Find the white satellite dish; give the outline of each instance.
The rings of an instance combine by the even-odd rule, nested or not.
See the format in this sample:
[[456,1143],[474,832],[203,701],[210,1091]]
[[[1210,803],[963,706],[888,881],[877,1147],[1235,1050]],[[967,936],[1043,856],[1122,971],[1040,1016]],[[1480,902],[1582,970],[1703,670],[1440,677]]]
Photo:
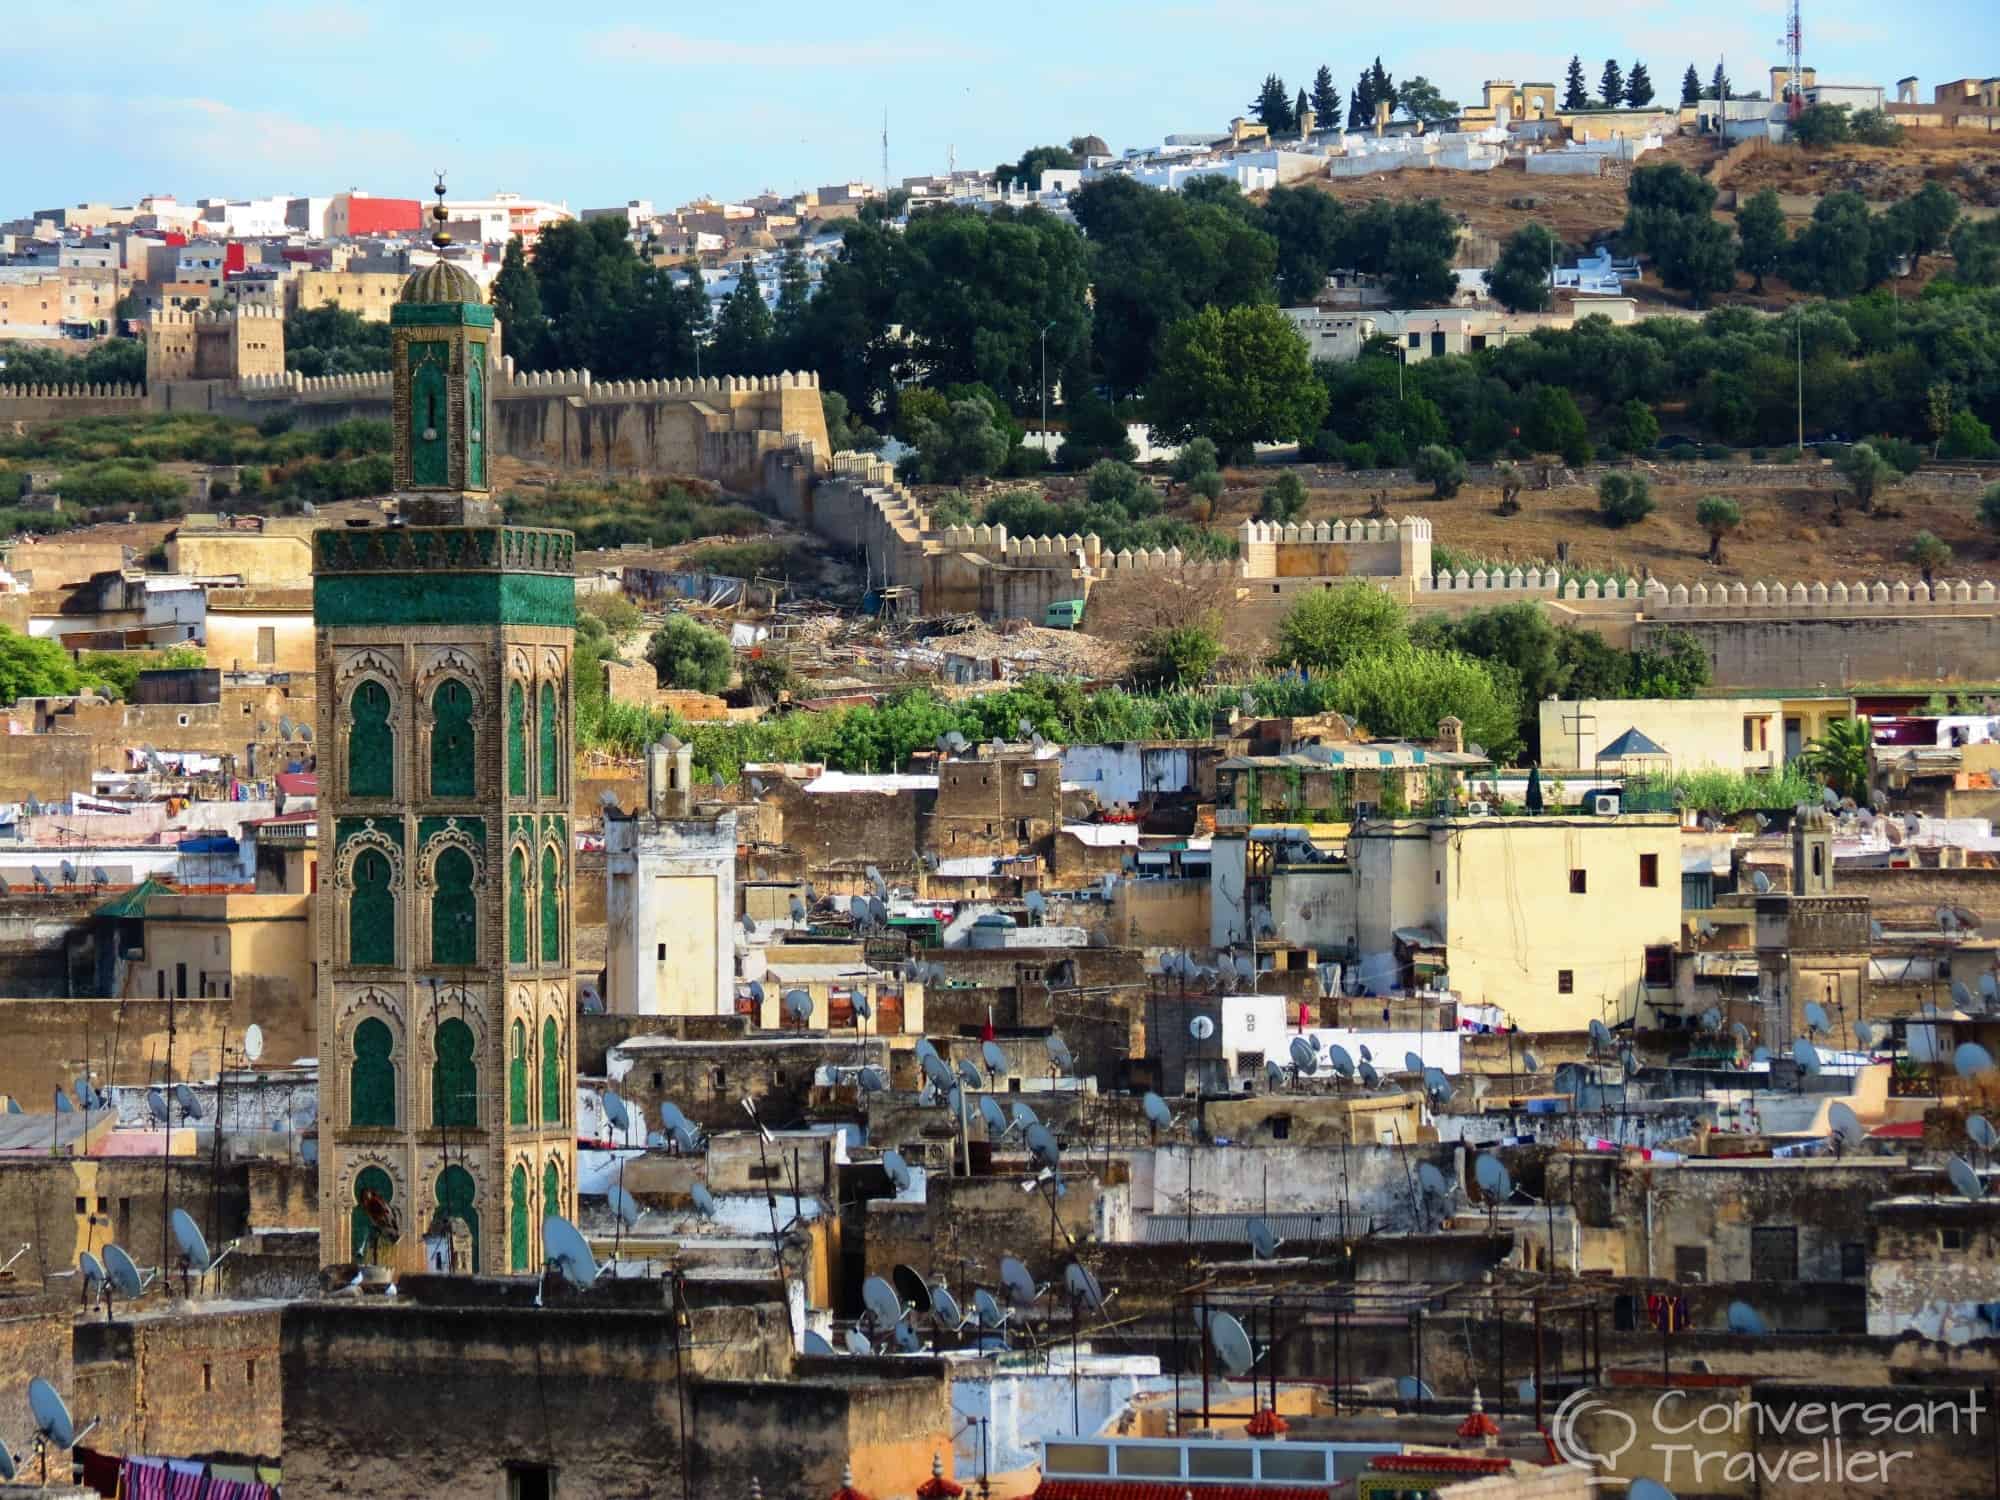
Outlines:
[[1255,1363],[1255,1355],[1250,1339],[1239,1321],[1230,1313],[1211,1310],[1207,1319],[1206,1333],[1211,1350],[1224,1372],[1231,1378],[1238,1378],[1247,1373]]
[[1828,1117],[1832,1135],[1843,1149],[1851,1149],[1862,1144],[1866,1138],[1866,1132],[1852,1108],[1842,1101],[1835,1101],[1829,1106]]
[[260,1026],[252,1024],[246,1028],[242,1042],[243,1054],[249,1063],[254,1064],[262,1057],[264,1048],[264,1037]]
[[1190,1035],[1197,1041],[1207,1041],[1214,1036],[1216,1028],[1213,1018],[1207,1015],[1196,1015],[1189,1023]]
[[177,1208],[170,1214],[170,1225],[174,1240],[188,1269],[198,1275],[205,1273],[213,1264],[206,1241],[199,1228],[185,1210]]
[[556,1265],[565,1279],[578,1288],[587,1288],[595,1282],[600,1271],[583,1237],[567,1219],[558,1215],[548,1215],[544,1222],[544,1253],[546,1262]]

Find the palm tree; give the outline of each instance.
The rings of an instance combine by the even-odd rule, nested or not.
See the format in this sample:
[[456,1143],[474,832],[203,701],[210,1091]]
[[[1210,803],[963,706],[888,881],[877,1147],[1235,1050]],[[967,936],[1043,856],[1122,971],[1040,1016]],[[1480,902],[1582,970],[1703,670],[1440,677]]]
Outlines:
[[1868,721],[1864,718],[1850,717],[1829,721],[1822,736],[1811,741],[1799,758],[1800,765],[1842,796],[1865,800],[1869,785],[1871,737]]

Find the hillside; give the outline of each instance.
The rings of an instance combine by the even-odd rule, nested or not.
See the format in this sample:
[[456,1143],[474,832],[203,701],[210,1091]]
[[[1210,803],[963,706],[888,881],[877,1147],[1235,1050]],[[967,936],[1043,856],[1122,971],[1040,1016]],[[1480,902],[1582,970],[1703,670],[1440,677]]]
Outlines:
[[1896,146],[1876,147],[1847,143],[1819,149],[1777,148],[1751,155],[1729,174],[1728,184],[1742,199],[1768,186],[1782,195],[1822,195],[1837,191],[1853,191],[1872,202],[1884,204],[1915,194],[1926,181],[1938,181],[1972,209],[2000,207],[2000,137],[1977,131],[1913,130]]

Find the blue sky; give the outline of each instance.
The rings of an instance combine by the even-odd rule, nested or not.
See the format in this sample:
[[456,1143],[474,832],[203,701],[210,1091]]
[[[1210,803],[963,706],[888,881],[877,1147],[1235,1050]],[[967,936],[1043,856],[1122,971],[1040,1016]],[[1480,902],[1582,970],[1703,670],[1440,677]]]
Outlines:
[[[705,192],[731,197],[881,175],[882,111],[888,108],[892,176],[943,169],[954,146],[959,165],[989,167],[1038,142],[1094,131],[1119,150],[1177,130],[1220,129],[1274,69],[1295,89],[1324,61],[1345,95],[1359,69],[1378,54],[1397,78],[1419,72],[1462,101],[1487,77],[1560,80],[1570,53],[1580,52],[1593,85],[1606,55],[1645,60],[1661,94],[1673,93],[1691,60],[1706,78],[1722,53],[1739,88],[1764,80],[1784,24],[1780,0],[1667,0],[1536,7],[1551,19],[1508,24],[1497,17],[1524,8],[1474,0],[1354,9],[1286,0],[1018,1],[1000,6],[764,0],[752,6],[668,4],[347,0],[288,5],[249,0],[94,0],[87,4],[16,5],[0,35],[14,130],[0,186],[0,218],[60,204],[170,191],[182,197],[365,190],[416,197],[443,166],[457,195],[508,189],[585,208],[645,197],[665,207]],[[1916,73],[1925,100],[1933,84],[1994,66],[1993,0],[1911,0],[1897,6],[1808,0],[1806,61],[1828,82],[1881,82]]]

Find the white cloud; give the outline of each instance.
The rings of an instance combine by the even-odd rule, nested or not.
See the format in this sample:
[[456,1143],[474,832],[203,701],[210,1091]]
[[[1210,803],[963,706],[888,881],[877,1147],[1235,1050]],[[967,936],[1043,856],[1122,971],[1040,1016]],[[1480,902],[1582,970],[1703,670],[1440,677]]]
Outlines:
[[588,51],[599,60],[684,67],[817,68],[865,67],[965,59],[974,55],[964,44],[921,38],[871,38],[822,42],[799,41],[781,42],[699,37],[637,25],[624,25],[597,32],[587,42]]

